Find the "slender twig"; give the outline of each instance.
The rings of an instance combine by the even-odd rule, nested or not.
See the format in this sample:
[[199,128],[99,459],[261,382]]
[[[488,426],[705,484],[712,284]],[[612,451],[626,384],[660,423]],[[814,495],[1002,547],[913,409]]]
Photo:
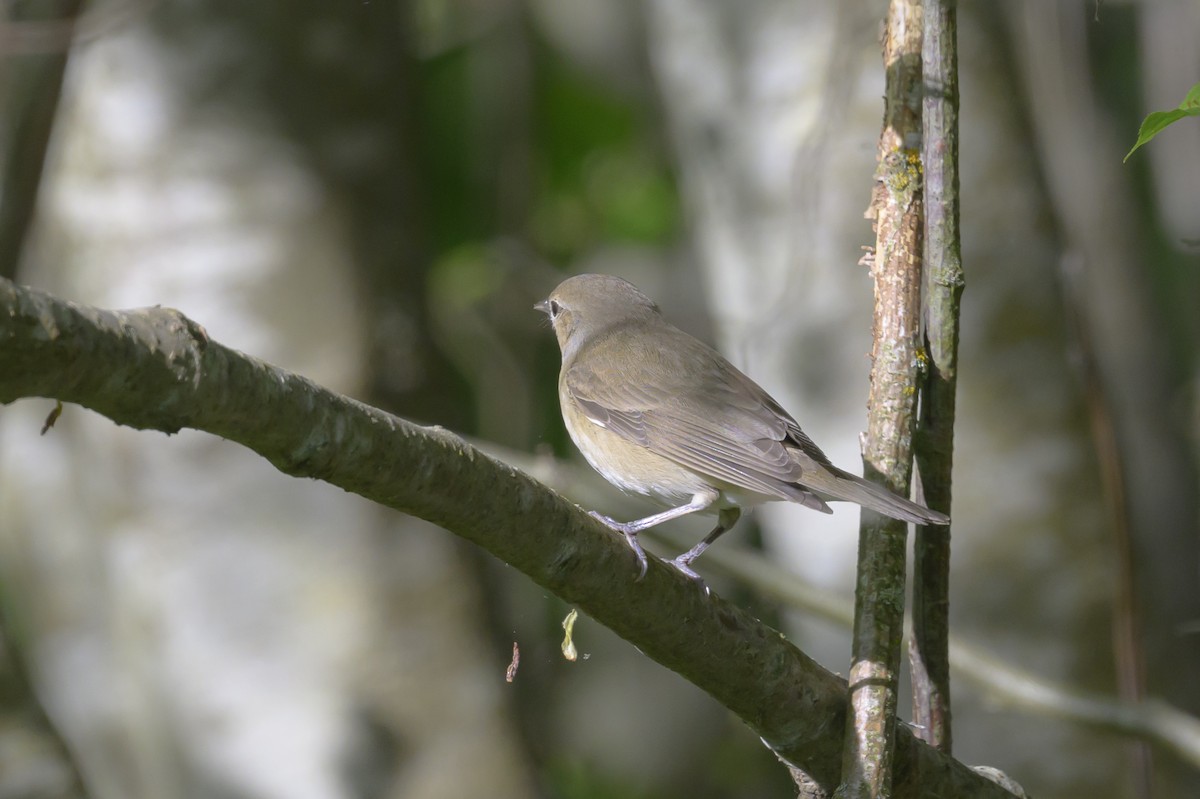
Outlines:
[[[1080,353],[1095,368],[1084,391],[1109,508],[1118,526],[1112,528],[1118,587],[1113,618],[1119,683],[1132,696],[1142,680],[1180,705],[1195,707],[1200,696],[1194,676],[1200,663],[1200,637],[1179,634],[1180,625],[1200,614],[1195,565],[1200,555],[1195,523],[1199,513],[1196,450],[1185,415],[1172,412],[1183,383],[1174,365],[1183,338],[1173,334],[1170,320],[1173,304],[1156,285],[1156,259],[1147,259],[1146,225],[1121,157],[1125,148],[1102,92],[1097,90],[1091,36],[1095,28],[1083,7],[1061,0],[1044,3],[994,4],[1011,30],[1039,160],[1039,173],[1050,198],[1067,270],[1080,269],[1082,279],[1063,285],[1063,293],[1083,322],[1090,354]],[[1144,752],[1135,752],[1128,772],[1135,797],[1151,796],[1153,771]],[[1144,613],[1133,607],[1134,596]]]
[[[17,784],[23,776],[22,769],[44,770],[52,765],[60,767],[65,778],[60,797],[86,797],[88,793],[75,757],[75,753],[42,702],[30,671],[28,648],[23,646],[15,629],[13,608],[16,604],[9,585],[0,584],[0,691],[10,723],[27,728],[19,733],[23,736],[35,734],[26,741],[25,746],[40,746],[44,755],[36,767],[22,757],[7,765],[10,771],[6,776]],[[8,734],[17,735],[15,728]]]
[[[923,305],[929,370],[923,389],[915,451],[926,505],[934,509],[950,514],[960,298],[964,286],[959,225],[958,106],[956,0],[925,0],[923,54],[923,152],[925,215]],[[913,636],[910,641],[913,693],[913,723],[921,738],[945,752],[951,751],[951,715],[948,646],[949,620],[950,527],[919,526],[914,543]]]
[[[44,0],[9,1],[13,13],[0,24],[0,52],[7,56],[61,54],[70,48],[76,48],[113,34],[147,16],[161,0],[108,0],[88,4],[83,0],[56,0],[58,7]],[[69,14],[62,13],[62,9],[72,7],[77,9]]]
[[49,141],[56,113],[69,51],[69,33],[82,5],[82,0],[55,0],[51,2],[15,6],[11,18],[0,22],[0,41],[3,37],[4,24],[20,24],[28,20],[64,25],[64,38],[59,48],[6,58],[3,90],[6,100],[0,127],[0,168],[4,177],[0,189],[0,276],[14,277],[33,216]]
[[[5,103],[0,115],[0,225],[0,277],[15,275],[34,214],[47,148],[57,110],[70,43],[70,29],[82,5],[82,0],[56,0],[52,2],[16,4],[0,10],[0,52],[4,69],[0,76],[0,94]],[[22,716],[45,737],[69,777],[68,795],[85,795],[85,788],[72,750],[38,697],[25,660],[28,653],[21,647],[13,629],[18,626],[7,585],[0,585],[0,670],[8,704],[20,704]],[[16,55],[5,39],[6,31],[29,20],[64,26],[66,34],[55,50],[31,55]]]
[[[920,321],[921,240],[923,224],[919,152],[921,116],[921,6],[913,0],[891,0],[882,50],[886,74],[885,110],[874,196],[867,216],[874,218],[877,239],[871,264],[875,287],[874,338],[867,430],[863,443],[865,473],[899,494],[907,496],[911,476],[912,440],[916,411],[916,390]],[[856,799],[890,796],[893,788],[892,761],[904,615],[907,525],[864,510],[860,530],[852,661],[849,678],[850,700],[840,796]]]
[[[1145,696],[1145,667],[1142,649],[1141,613],[1135,585],[1135,561],[1126,488],[1125,459],[1117,435],[1111,399],[1101,375],[1092,332],[1081,308],[1083,267],[1078,254],[1068,254],[1061,262],[1063,281],[1063,303],[1075,340],[1089,421],[1105,497],[1112,522],[1115,569],[1112,632],[1119,697],[1130,703],[1140,702]],[[1136,796],[1147,799],[1153,795],[1153,757],[1145,742],[1135,742],[1131,749],[1134,771]]]

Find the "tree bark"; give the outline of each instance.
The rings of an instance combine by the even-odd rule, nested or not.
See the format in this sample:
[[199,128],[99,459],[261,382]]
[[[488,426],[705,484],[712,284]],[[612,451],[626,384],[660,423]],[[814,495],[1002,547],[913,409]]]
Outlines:
[[[288,475],[321,479],[382,504],[427,519],[479,545],[610,628],[658,662],[696,684],[745,721],[776,753],[811,776],[824,790],[831,791],[839,779],[847,684],[815,663],[766,625],[656,561],[640,583],[632,554],[622,541],[573,505],[524,474],[490,458],[443,429],[418,427],[211,341],[202,327],[175,310],[159,308],[114,312],[82,307],[0,280],[0,403],[24,397],[52,397],[90,407],[120,424],[171,433],[190,426],[248,446]],[[901,730],[896,735],[894,796],[942,795],[1004,797],[1008,792]]]
[[[886,77],[885,112],[874,195],[867,216],[874,219],[877,239],[873,257],[868,259],[875,285],[874,335],[867,431],[863,444],[864,473],[903,497],[908,495],[911,471],[920,331],[921,246],[923,222],[920,157],[921,105],[921,6],[910,0],[893,0],[889,8],[883,50]],[[850,707],[844,755],[843,782],[838,794],[846,799],[871,799],[893,795],[893,756],[905,597],[907,524],[864,510],[860,529],[852,661],[850,673]]]
[[[959,220],[957,12],[957,0],[926,0],[924,11],[922,128],[922,155],[925,216],[923,298],[925,337],[929,369],[924,385],[915,448],[925,505],[950,515],[960,306],[964,285]],[[913,721],[919,737],[948,754],[952,743],[948,643],[951,526],[918,526],[914,543],[913,622],[910,656],[913,690]]]

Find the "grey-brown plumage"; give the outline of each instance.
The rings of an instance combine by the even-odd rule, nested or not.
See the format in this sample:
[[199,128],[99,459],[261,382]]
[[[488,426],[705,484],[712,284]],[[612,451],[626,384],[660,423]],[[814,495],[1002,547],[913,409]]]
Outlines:
[[563,354],[559,391],[564,420],[572,438],[591,465],[617,486],[670,501],[691,497],[690,501],[649,517],[624,524],[593,513],[628,538],[645,572],[645,556],[635,537],[640,530],[687,513],[714,509],[720,513],[718,526],[698,546],[673,561],[678,568],[695,578],[689,563],[737,520],[741,507],[785,499],[829,514],[828,500],[850,501],[905,522],[946,525],[948,518],[834,466],[792,418],[771,396],[713,349],[668,323],[651,300],[626,280],[602,275],[581,275],[564,281],[537,307],[550,317]]

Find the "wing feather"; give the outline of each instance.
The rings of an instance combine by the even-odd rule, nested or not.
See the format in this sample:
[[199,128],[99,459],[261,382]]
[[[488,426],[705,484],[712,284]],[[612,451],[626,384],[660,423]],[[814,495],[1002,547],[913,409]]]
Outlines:
[[[827,458],[774,399],[712,349],[677,330],[645,337],[627,329],[597,339],[564,373],[564,385],[589,418],[613,432],[716,482],[766,495],[790,499],[827,511],[824,501],[802,487],[805,473],[831,466]],[[622,363],[622,368],[614,375],[610,369],[602,373],[587,364]],[[690,341],[670,341],[675,335]]]

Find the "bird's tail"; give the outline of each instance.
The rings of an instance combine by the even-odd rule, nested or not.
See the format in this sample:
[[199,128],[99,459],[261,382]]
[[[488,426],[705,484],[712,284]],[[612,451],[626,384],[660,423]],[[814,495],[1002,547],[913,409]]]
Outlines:
[[853,474],[835,468],[821,475],[820,485],[814,485],[812,481],[813,474],[806,475],[802,482],[808,487],[815,489],[826,499],[849,501],[870,509],[894,519],[920,524],[947,525],[951,521],[946,515],[900,497],[881,486],[867,481]]

